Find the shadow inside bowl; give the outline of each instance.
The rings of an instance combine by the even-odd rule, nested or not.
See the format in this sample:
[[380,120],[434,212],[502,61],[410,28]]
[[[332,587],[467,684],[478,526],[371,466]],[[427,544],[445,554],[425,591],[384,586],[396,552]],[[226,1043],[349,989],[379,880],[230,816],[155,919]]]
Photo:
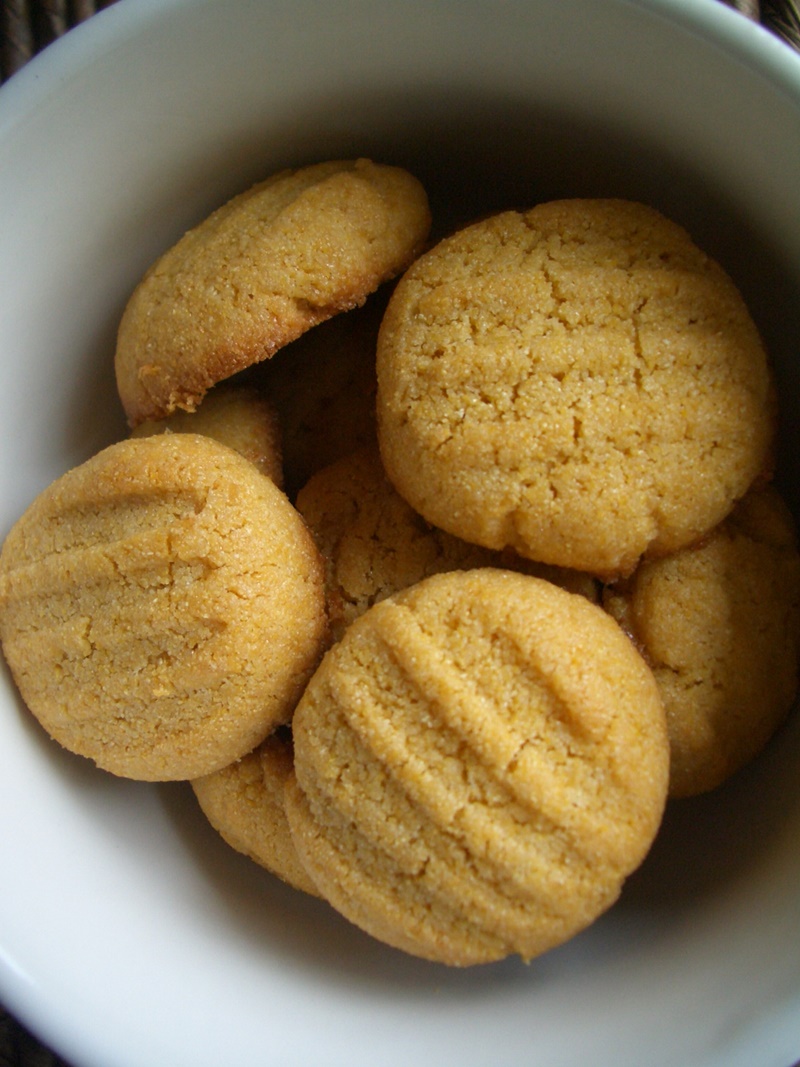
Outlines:
[[[98,246],[110,250],[126,242],[132,232],[149,226],[147,237],[124,262],[108,258],[110,312],[87,340],[64,406],[62,430],[65,454],[89,452],[126,432],[113,382],[113,346],[117,320],[127,297],[152,259],[221,202],[279,168],[359,154],[410,168],[428,189],[435,221],[434,239],[460,224],[504,207],[527,208],[542,200],[576,196],[616,196],[646,201],[687,227],[699,245],[720,261],[740,286],[774,360],[779,391],[800,392],[795,348],[800,331],[800,290],[797,276],[716,184],[654,143],[507,97],[469,97],[432,84],[399,94],[369,97],[348,93],[307,104],[286,129],[244,129],[220,140],[213,155],[184,158],[174,173],[166,171],[157,189],[148,189],[148,213],[116,220],[117,229],[97,235]],[[578,956],[583,967],[602,970],[621,945],[590,930],[529,968],[514,960],[464,971],[428,964],[382,946],[341,919],[325,904],[296,892],[230,849],[205,821],[187,784],[155,786],[160,806],[198,873],[213,893],[219,923],[258,949],[366,988],[377,982],[414,995],[432,989],[486,995],[487,984],[530,984]],[[800,726],[796,715],[756,762],[711,796],[670,804],[661,832],[644,864],[628,881],[619,904],[595,926],[631,922],[631,936],[622,939],[622,952],[635,952],[638,937],[669,928],[701,897],[710,898],[755,867],[800,807]],[[783,411],[778,477],[799,515],[795,486],[800,487],[800,446],[796,412]],[[48,760],[70,777],[75,790],[92,792],[95,769],[54,750],[43,738]],[[110,792],[116,784],[104,775],[95,788]]]
[[627,881],[618,904],[586,930],[561,947],[526,965],[516,958],[466,969],[451,968],[414,958],[377,942],[335,913],[327,904],[291,888],[228,846],[206,820],[186,782],[159,786],[160,800],[200,877],[214,893],[216,918],[228,931],[273,959],[277,954],[334,981],[415,997],[434,990],[440,995],[486,995],[487,988],[532,987],[572,968],[587,976],[621,966],[638,955],[650,942],[681,926],[687,913],[709,902],[758,869],[778,837],[800,818],[800,798],[795,787],[800,773],[800,715],[795,714],[758,758],[718,789],[702,797],[670,802],[659,833],[645,862]]
[[267,958],[283,957],[294,968],[305,967],[336,983],[376,989],[376,985],[400,995],[418,996],[426,990],[485,993],[487,985],[531,980],[531,971],[517,959],[471,969],[454,969],[421,960],[382,944],[339,916],[327,903],[293,888],[228,846],[206,820],[188,783],[177,783],[158,787],[165,814],[174,824],[198,875],[214,893],[216,919],[230,936],[241,938]]
[[645,862],[627,881],[620,904],[625,909],[664,909],[677,914],[730,885],[756,868],[788,826],[796,824],[800,815],[800,796],[796,787],[800,778],[800,715],[796,710],[758,757],[718,788],[701,796],[669,801],[659,833]]
[[[722,264],[738,284],[763,335],[774,364],[780,391],[800,389],[795,340],[800,334],[800,283],[795,265],[783,263],[777,251],[758,234],[758,221],[747,218],[718,183],[653,138],[629,134],[604,123],[581,121],[557,108],[484,92],[475,96],[431,83],[402,92],[365,95],[351,90],[308,102],[293,115],[291,127],[239,129],[219,139],[212,154],[200,146],[172,170],[165,165],[156,188],[131,193],[132,210],[93,237],[92,255],[104,265],[108,313],[99,323],[96,305],[87,304],[86,321],[93,324],[94,334],[83,338],[80,358],[60,420],[66,455],[85,455],[127,431],[113,380],[113,356],[116,328],[127,299],[147,267],[186,230],[232,196],[279,169],[334,158],[364,156],[409,168],[428,190],[434,222],[432,240],[477,217],[508,208],[525,209],[540,201],[569,197],[620,197],[645,201],[686,227],[700,246]],[[784,411],[779,463],[782,482],[792,495],[800,480],[800,435],[795,411]],[[119,247],[127,248],[124,258],[114,254]]]
[[[435,221],[433,239],[482,214],[511,207],[523,209],[543,200],[576,196],[616,196],[647,201],[686,227],[700,246],[722,263],[741,289],[774,360],[779,391],[800,389],[794,341],[800,334],[800,294],[796,275],[714,182],[655,145],[598,125],[581,124],[557,111],[506,98],[451,96],[434,85],[397,97],[385,96],[369,101],[345,96],[312,105],[285,138],[293,147],[292,158],[253,157],[254,136],[227,147],[225,159],[239,161],[243,187],[279,165],[300,165],[324,157],[364,155],[410,168],[428,189]],[[671,928],[703,897],[710,899],[757,867],[777,834],[796,817],[800,801],[800,724],[796,715],[755,762],[711,795],[669,804],[660,834],[645,862],[629,880],[615,909],[595,925],[622,927],[622,951],[636,952],[637,939]],[[212,882],[228,918],[272,953],[276,945],[312,965],[357,982],[459,989],[484,988],[486,981],[528,982],[579,957],[582,966],[603,968],[621,950],[618,938],[606,938],[594,927],[529,968],[515,960],[461,972],[414,960],[379,945],[341,920],[325,905],[292,892],[241,857],[230,857],[185,793],[164,792],[165,809],[175,819],[203,877]],[[800,477],[797,415],[792,410],[782,413],[778,479],[797,515]]]

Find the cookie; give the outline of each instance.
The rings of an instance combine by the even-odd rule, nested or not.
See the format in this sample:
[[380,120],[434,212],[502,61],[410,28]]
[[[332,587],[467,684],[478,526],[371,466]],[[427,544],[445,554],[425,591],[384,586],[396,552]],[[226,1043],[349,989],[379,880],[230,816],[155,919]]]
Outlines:
[[177,411],[163,420],[143,422],[132,431],[131,437],[144,437],[159,433],[196,433],[211,437],[234,449],[253,463],[281,489],[284,479],[282,462],[281,429],[277,414],[269,402],[254,388],[223,386],[211,389],[195,412]]
[[387,479],[375,444],[359,450],[318,472],[299,493],[295,504],[306,521],[326,562],[326,590],[331,638],[338,641],[347,627],[373,604],[435,573],[492,566],[529,572],[598,601],[599,587],[588,575],[527,561],[508,552],[500,553],[471,544],[430,525],[408,505]]
[[610,588],[605,595],[606,607],[635,640],[654,672],[665,705],[671,748],[670,796],[696,795],[715,788],[755,757],[785,718],[794,703],[798,686],[798,639],[800,635],[800,564],[793,521],[776,489],[768,487],[749,492],[724,523],[702,543],[667,558],[644,562],[621,588]]
[[119,326],[115,360],[119,395],[131,426],[171,414],[175,409],[194,410],[212,384],[266,358],[316,324],[363,302],[381,283],[401,272],[422,248],[431,224],[427,198],[419,182],[404,170],[363,160],[335,161],[279,173],[229,201],[184,236],[151,267],[130,298]]
[[299,856],[323,896],[352,922],[388,944],[425,958],[461,967],[517,954],[527,960],[565,941],[596,919],[618,896],[623,880],[643,859],[660,824],[667,789],[668,745],[663,711],[653,676],[634,646],[602,608],[539,579],[493,568],[436,575],[378,604],[355,621],[338,644],[328,651],[301,698],[294,716],[295,776],[286,783],[287,816]]
[[11,530],[0,554],[0,641],[18,689],[33,714],[57,742],[118,776],[150,780],[191,779],[224,767],[256,747],[277,724],[288,721],[305,682],[316,665],[326,630],[322,563],[309,532],[284,494],[241,455],[211,438],[192,434],[162,434],[118,442],[62,476],[38,497]]
[[377,351],[379,440],[387,473],[404,498],[433,524],[469,541],[609,578],[630,573],[641,558],[668,554],[699,539],[719,523],[769,464],[774,428],[774,395],[766,354],[753,320],[731,279],[675,224],[647,206],[624,201],[575,199],[542,204],[525,213],[505,212],[463,229],[419,258],[397,284],[382,324]]
[[319,894],[300,863],[294,848],[285,813],[284,798],[285,783],[293,771],[293,754],[290,729],[279,729],[269,736],[258,749],[225,768],[193,781],[191,785],[202,811],[212,826],[229,845],[295,888],[313,895]]
[[277,411],[282,428],[283,464],[287,494],[294,500],[298,491],[318,471],[353,451],[377,440],[375,417],[375,355],[378,331],[388,298],[386,285],[361,307],[337,316],[307,332],[257,368],[256,384]]

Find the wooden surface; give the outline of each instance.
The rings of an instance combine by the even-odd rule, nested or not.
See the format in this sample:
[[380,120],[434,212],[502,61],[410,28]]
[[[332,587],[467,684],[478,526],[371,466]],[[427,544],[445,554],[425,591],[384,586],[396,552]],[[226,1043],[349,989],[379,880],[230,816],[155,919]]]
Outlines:
[[115,0],[63,0],[3,0],[0,12],[0,74],[3,80],[7,80],[33,56],[77,24],[87,19]]
[[[59,37],[103,8],[110,6],[115,0],[3,0],[0,10],[0,81],[6,81],[30,59]],[[61,1059],[43,1046],[0,1006],[0,1067],[69,1067]],[[744,16],[761,22],[789,45],[800,49],[800,0],[720,0],[735,8]],[[793,1066],[800,1067],[800,1061]]]

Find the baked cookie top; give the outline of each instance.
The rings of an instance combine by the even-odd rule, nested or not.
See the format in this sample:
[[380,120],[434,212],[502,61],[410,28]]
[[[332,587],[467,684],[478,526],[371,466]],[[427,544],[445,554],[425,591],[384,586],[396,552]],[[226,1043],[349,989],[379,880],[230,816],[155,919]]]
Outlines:
[[220,768],[252,750],[278,723],[286,722],[318,658],[326,630],[322,564],[304,522],[280,490],[241,455],[211,438],[190,434],[163,434],[118,442],[62,476],[35,500],[9,533],[0,555],[0,640],[18,689],[33,714],[57,742],[119,776],[151,780],[194,778]]
[[792,517],[775,488],[763,487],[746,494],[726,521],[701,544],[662,559],[644,562],[627,582],[606,592],[605,606],[635,640],[654,672],[665,706],[671,749],[670,795],[687,796],[713,790],[760,751],[790,710],[797,694],[800,627],[800,561]]
[[261,472],[272,479],[279,488],[283,488],[281,428],[276,410],[260,392],[252,387],[219,385],[208,392],[195,412],[177,411],[164,419],[140,423],[131,433],[131,437],[143,437],[161,433],[195,433],[211,437],[232,448],[256,465]]
[[497,552],[467,542],[428,524],[397,492],[384,472],[376,444],[356,451],[316,473],[299,493],[296,503],[318,545],[326,565],[326,590],[331,637],[338,641],[347,626],[377,602],[435,573],[492,566],[532,573],[595,600],[599,597],[597,584],[586,574],[536,563],[507,552]]
[[278,173],[228,202],[181,238],[148,271],[130,298],[121,320],[116,346],[116,371],[119,394],[131,425],[170,414],[176,409],[193,410],[211,385],[265,358],[314,325],[359,304],[384,281],[402,271],[422,249],[431,224],[426,194],[417,180],[403,169],[362,160],[333,161]]
[[287,815],[300,858],[320,891],[343,915],[379,939],[416,955],[457,966],[483,962],[518,953],[526,960],[558,944],[590,923],[617,898],[623,880],[643,859],[660,824],[667,788],[668,752],[664,715],[653,676],[629,639],[601,608],[540,579],[491,568],[436,575],[378,604],[359,618],[324,658],[297,707],[294,719],[295,779],[287,782]]
[[293,774],[293,752],[290,731],[280,729],[271,734],[258,748],[227,767],[192,781],[191,785],[201,809],[211,825],[229,845],[295,888],[313,895],[318,895],[315,887],[300,862],[293,844],[285,812],[284,795],[286,780]]
[[642,555],[663,555],[698,539],[718,523],[769,463],[775,405],[766,355],[757,330],[737,289],[719,265],[697,248],[685,231],[647,206],[626,201],[577,199],[541,204],[525,213],[507,212],[483,220],[442,241],[413,264],[396,286],[381,328],[377,353],[379,438],[385,466],[396,487],[427,520],[468,540],[608,577],[630,572]]

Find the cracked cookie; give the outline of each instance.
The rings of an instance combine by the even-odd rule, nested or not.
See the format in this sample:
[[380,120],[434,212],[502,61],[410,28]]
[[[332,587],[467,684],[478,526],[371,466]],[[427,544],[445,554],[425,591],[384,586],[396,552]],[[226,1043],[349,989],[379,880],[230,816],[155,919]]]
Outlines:
[[211,385],[266,358],[313,326],[342,311],[358,306],[382,283],[401,272],[419,253],[429,233],[430,215],[426,194],[417,180],[404,169],[361,160],[333,161],[281,172],[232,199],[181,238],[147,272],[128,301],[119,326],[115,360],[118,391],[130,425],[165,417],[177,409],[193,411]]
[[40,495],[11,529],[0,554],[0,641],[14,679],[30,711],[59,744],[119,776],[149,780],[192,779],[226,766],[258,745],[277,724],[288,721],[303,687],[317,662],[326,631],[322,562],[305,524],[282,492],[241,455],[211,438],[192,434],[161,434],[118,442],[62,476]]
[[523,571],[546,579],[596,601],[599,597],[598,584],[586,574],[536,563],[507,552],[496,552],[464,541],[432,526],[412,509],[388,481],[376,445],[359,450],[318,472],[299,493],[296,503],[316,541],[326,565],[326,591],[331,637],[337,641],[349,624],[373,604],[435,573],[491,566]]
[[402,495],[430,522],[466,540],[609,578],[630,573],[642,556],[665,555],[701,538],[721,520],[769,464],[775,415],[771,378],[759,333],[733,282],[679,227],[649,207],[623,200],[573,200],[544,203],[526,212],[505,212],[477,223],[440,242],[411,266],[395,288],[381,327],[377,352],[379,441],[387,473]]
[[642,861],[660,825],[667,789],[668,751],[664,713],[652,673],[623,631],[600,607],[537,578],[492,568],[436,575],[370,608],[326,655],[302,696],[294,715],[295,776],[286,783],[287,816],[299,856],[323,896],[349,920],[388,944],[425,958],[461,967],[517,954],[528,960],[579,932],[613,904],[627,875]]
[[800,637],[800,563],[793,520],[776,489],[767,486],[749,492],[722,525],[700,544],[660,560],[644,561],[628,581],[605,592],[605,607],[636,642],[654,672],[665,706],[671,749],[670,796],[688,796],[712,790],[755,757],[790,711],[798,689],[798,641]]

